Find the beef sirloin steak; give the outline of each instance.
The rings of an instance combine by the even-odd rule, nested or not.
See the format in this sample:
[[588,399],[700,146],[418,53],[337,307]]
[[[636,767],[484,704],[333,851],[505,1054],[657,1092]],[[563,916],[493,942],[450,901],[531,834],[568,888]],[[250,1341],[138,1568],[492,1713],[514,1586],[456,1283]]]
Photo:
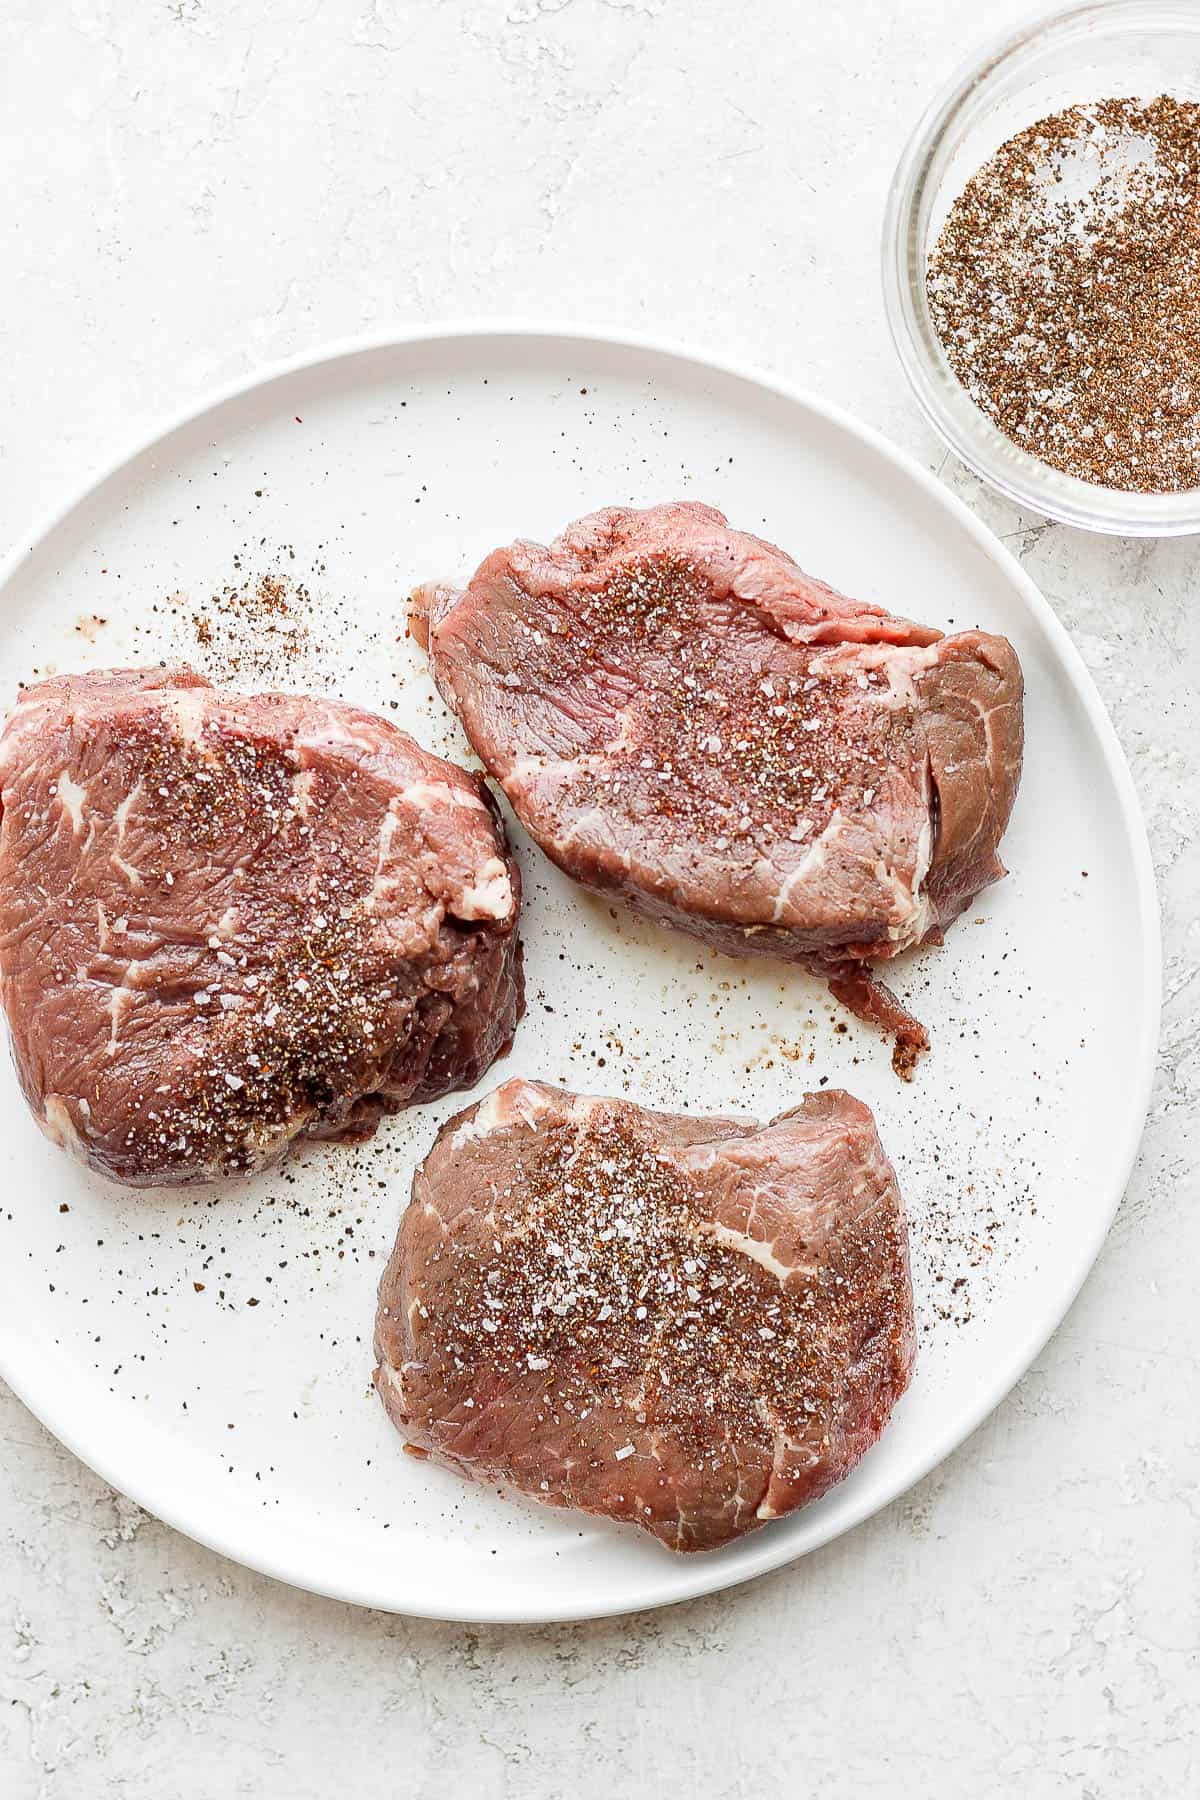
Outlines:
[[906,1228],[898,1188],[867,1107],[843,1092],[822,1092],[766,1127],[747,1119],[659,1115],[622,1100],[579,1097],[545,1085],[512,1080],[446,1125],[419,1171],[379,1293],[376,1383],[390,1416],[411,1445],[468,1477],[644,1527],[674,1550],[709,1550],[815,1499],[849,1472],[881,1432],[911,1373],[915,1343]]
[[386,721],[334,700],[222,693],[183,667],[56,677],[26,691],[0,737],[0,987],[23,1091],[44,1129],[103,1174],[130,1185],[207,1180],[271,1162],[296,1138],[365,1139],[384,1114],[474,1083],[510,1042],[521,1006],[518,872],[482,781],[427,752]]
[[489,556],[462,594],[434,586],[417,591],[417,620],[439,688],[530,835],[571,876],[730,953],[774,955],[815,968],[853,1009],[897,1032],[898,1067],[905,1073],[925,1033],[872,977],[870,964],[940,937],[976,893],[1004,873],[996,851],[1015,797],[1022,757],[1022,676],[1009,642],[974,630],[946,636],[833,592],[764,540],[733,530],[714,508],[685,502],[641,511],[611,507],[573,524],[549,548],[522,540]]

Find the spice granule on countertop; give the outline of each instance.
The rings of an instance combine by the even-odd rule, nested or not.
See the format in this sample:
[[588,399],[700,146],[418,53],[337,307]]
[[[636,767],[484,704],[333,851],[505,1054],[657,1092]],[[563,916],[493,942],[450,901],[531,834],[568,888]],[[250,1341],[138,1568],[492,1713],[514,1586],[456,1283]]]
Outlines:
[[954,372],[976,404],[1021,448],[1067,474],[1116,490],[1162,494],[1200,486],[1200,104],[1162,96],[1146,102],[1118,98],[1073,107],[1036,122],[1006,142],[972,178],[953,204],[928,262],[927,289],[933,321]]

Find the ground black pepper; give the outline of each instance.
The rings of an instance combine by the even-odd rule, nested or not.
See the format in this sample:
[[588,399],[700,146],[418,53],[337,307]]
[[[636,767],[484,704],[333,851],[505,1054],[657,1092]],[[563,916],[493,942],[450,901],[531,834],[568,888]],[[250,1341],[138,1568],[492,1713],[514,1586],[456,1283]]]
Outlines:
[[1162,494],[1200,486],[1200,104],[1161,96],[1148,102],[1112,98],[1042,118],[1006,142],[968,183],[952,207],[928,263],[927,289],[933,320],[954,372],[978,406],[1019,446],[1059,470],[1114,490]]
[[[714,625],[707,577],[687,560],[671,555],[630,560],[585,599],[571,631],[588,659],[602,665],[613,644],[636,647],[655,721],[653,755],[645,742],[607,750],[602,774],[582,770],[572,787],[572,800],[582,808],[616,799],[624,789],[633,790],[647,813],[677,821],[699,842],[711,841],[721,853],[738,840],[749,842],[765,826],[779,830],[780,813],[791,813],[793,842],[816,841],[851,791],[860,810],[869,809],[899,751],[908,715],[886,703],[887,678],[876,670],[838,673],[824,663],[811,670],[793,653],[772,661],[768,646],[742,661],[726,655],[728,638],[742,628],[737,605],[730,603],[728,618]],[[721,766],[719,792],[708,777],[715,758]]]
[[213,679],[233,680],[245,676],[269,679],[278,678],[307,651],[309,639],[307,617],[312,605],[306,586],[276,572],[266,572],[227,584],[197,604],[189,617],[195,647],[206,652],[205,662]]

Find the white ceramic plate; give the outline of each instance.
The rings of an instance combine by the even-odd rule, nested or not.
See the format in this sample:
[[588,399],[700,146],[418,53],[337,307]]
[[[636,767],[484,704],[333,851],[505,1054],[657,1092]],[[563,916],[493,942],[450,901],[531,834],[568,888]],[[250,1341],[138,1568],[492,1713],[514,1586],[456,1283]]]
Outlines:
[[[922,1338],[918,1375],[880,1444],[824,1501],[715,1555],[682,1559],[617,1528],[501,1499],[407,1457],[369,1389],[374,1291],[417,1162],[460,1097],[389,1122],[366,1151],[315,1150],[255,1182],[195,1193],[124,1193],[88,1176],[39,1136],[7,1071],[0,1083],[0,1371],[38,1416],[87,1463],[147,1508],[218,1551],[301,1586],[375,1606],[458,1619],[559,1620],[656,1605],[731,1584],[818,1546],[896,1496],[960,1442],[1021,1375],[1062,1316],[1094,1258],[1124,1186],[1143,1124],[1156,1037],[1160,956],[1150,860],[1127,769],[1091,682],[1053,615],[1015,563],[939,485],[875,435],[832,409],[759,378],[660,346],[570,333],[475,329],[358,346],[292,367],[226,395],[114,468],[10,563],[4,577],[0,693],[40,672],[183,655],[233,686],[323,688],[384,711],[437,750],[465,752],[403,630],[403,596],[419,578],[468,573],[490,548],[518,534],[544,537],[600,504],[702,497],[839,587],[930,623],[1003,631],[1017,644],[1028,680],[1026,774],[1004,853],[1014,872],[956,926],[945,949],[908,963],[897,984],[932,1030],[933,1049],[911,1088],[896,1081],[879,1037],[836,1012],[816,983],[781,966],[729,962],[581,896],[523,838],[529,1012],[501,1076],[521,1074],[670,1107],[779,1113],[820,1082],[847,1086],[871,1103],[908,1197]],[[275,572],[291,608],[286,645],[219,592]]]

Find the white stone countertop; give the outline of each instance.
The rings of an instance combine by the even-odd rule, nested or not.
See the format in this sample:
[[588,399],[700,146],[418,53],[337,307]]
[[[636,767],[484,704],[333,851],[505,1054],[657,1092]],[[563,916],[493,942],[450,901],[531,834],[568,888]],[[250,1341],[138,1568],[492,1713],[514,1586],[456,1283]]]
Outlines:
[[1162,1800],[1198,1792],[1200,1485],[1196,1272],[1200,1265],[1200,783],[1200,542],[1102,542],[1016,514],[943,454],[912,402],[885,334],[877,246],[885,185],[916,113],[977,37],[1025,14],[1020,0],[476,0],[5,0],[0,9],[0,401],[0,545],[11,543],[115,448],[218,384],[328,339],[468,315],[544,316],[659,331],[752,361],[841,402],[936,470],[1016,552],[1071,630],[1111,709],[1147,815],[1161,886],[1168,963],[1162,1068],[1138,1167],[1106,1249],[1065,1324],[1016,1391],[946,1465],[869,1524],[789,1569],[722,1596],[627,1620],[541,1629],[464,1628],[372,1614],[293,1592],[205,1552],[113,1495],[0,1388],[0,1793],[4,1800],[471,1795],[479,1800],[797,1794],[855,1800]]

